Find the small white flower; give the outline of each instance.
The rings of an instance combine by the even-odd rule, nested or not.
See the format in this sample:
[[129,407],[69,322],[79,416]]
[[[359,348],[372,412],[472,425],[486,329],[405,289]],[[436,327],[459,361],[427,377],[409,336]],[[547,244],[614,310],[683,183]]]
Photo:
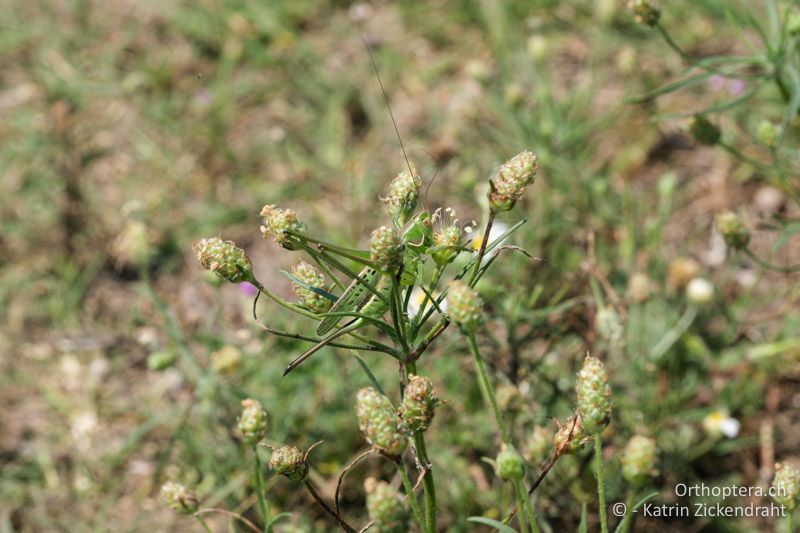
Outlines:
[[[409,302],[407,312],[410,318],[415,318],[419,312],[426,298],[425,292],[419,287],[415,287],[412,292]],[[447,305],[447,301],[445,298],[438,306],[446,313]],[[434,307],[429,298],[426,307],[426,311]],[[435,298],[439,297],[439,293],[435,292],[431,294]]]
[[729,438],[733,438],[737,436],[739,432],[741,424],[738,420],[730,416],[726,410],[715,410],[707,415],[703,420],[703,428],[710,436],[718,438],[722,436]]
[[[509,230],[509,226],[507,224],[500,222],[495,222],[489,232],[489,238],[487,243],[487,247],[495,242],[505,233]],[[472,249],[477,253],[480,249],[484,234],[480,233],[475,235],[471,242]],[[508,238],[504,238],[502,241],[498,241],[494,251],[485,255],[481,264],[484,265],[497,251],[497,247],[501,245]]]
[[97,427],[98,423],[97,414],[93,411],[88,411],[73,414],[70,426],[70,432],[76,447],[82,451],[87,451],[91,445],[91,438]]
[[720,429],[725,436],[729,438],[733,438],[737,436],[739,432],[740,428],[740,423],[738,420],[731,417],[727,417],[729,418],[724,419],[720,425]]
[[698,277],[691,280],[686,287],[686,296],[691,303],[698,306],[703,306],[709,303],[713,299],[714,288],[710,281]]

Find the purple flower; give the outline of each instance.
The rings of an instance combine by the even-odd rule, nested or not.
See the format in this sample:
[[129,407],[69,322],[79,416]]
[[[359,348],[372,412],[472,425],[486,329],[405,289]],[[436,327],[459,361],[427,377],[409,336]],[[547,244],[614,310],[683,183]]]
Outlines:
[[240,290],[244,295],[248,297],[252,297],[257,294],[258,290],[254,285],[249,282],[242,282],[240,285]]
[[212,92],[205,88],[202,88],[196,92],[194,96],[195,101],[199,106],[203,107],[207,107],[212,103],[213,97]]
[[714,75],[708,79],[708,84],[712,91],[718,92],[723,90],[725,87],[726,81],[724,77],[718,75]]
[[739,96],[745,92],[747,88],[747,84],[745,80],[741,79],[729,79],[719,75],[714,75],[709,78],[707,83],[711,91],[719,93],[724,91],[733,96]]
[[735,95],[740,95],[745,92],[747,84],[746,84],[745,80],[739,79],[733,79],[728,81],[728,92],[732,95],[737,96]]

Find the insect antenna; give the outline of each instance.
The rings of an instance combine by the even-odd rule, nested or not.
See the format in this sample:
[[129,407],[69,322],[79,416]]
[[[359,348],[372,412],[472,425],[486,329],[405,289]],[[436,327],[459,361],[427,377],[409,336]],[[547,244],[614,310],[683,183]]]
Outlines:
[[422,202],[423,206],[427,211],[427,206],[428,194],[432,185],[436,179],[442,167],[441,163],[437,161],[435,157],[428,151],[423,149],[423,152],[427,154],[435,164],[435,170],[434,174],[428,182],[426,186],[425,191],[422,197]]
[[410,175],[415,175],[407,155],[403,141],[391,108],[388,96],[381,79],[377,65],[369,45],[361,32],[358,33],[365,47],[370,58],[373,69],[376,76],[384,99],[397,137]]

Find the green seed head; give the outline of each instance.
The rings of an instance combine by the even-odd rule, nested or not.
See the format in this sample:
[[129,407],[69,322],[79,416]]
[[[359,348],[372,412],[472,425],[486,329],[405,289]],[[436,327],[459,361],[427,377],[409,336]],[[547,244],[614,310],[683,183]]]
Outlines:
[[612,348],[618,348],[622,346],[624,342],[624,328],[621,320],[617,312],[611,307],[603,307],[597,311],[595,318],[595,328],[599,336]]
[[382,226],[373,231],[369,247],[372,261],[376,263],[378,270],[386,274],[396,274],[403,265],[403,249],[401,240],[396,230],[387,226]]
[[652,27],[657,24],[660,17],[660,8],[652,2],[648,0],[629,0],[629,7],[633,13],[636,20],[639,23]]
[[625,448],[621,459],[624,478],[633,486],[638,488],[646,483],[648,479],[656,475],[657,451],[656,443],[653,439],[639,435],[635,435],[629,441]]
[[388,398],[373,388],[369,387],[360,390],[357,395],[357,415],[359,423],[359,428],[368,442],[375,449],[387,457],[395,459],[400,457],[407,447],[407,440],[406,436],[408,429],[403,420],[398,415]]
[[194,244],[194,249],[197,258],[203,268],[212,272],[221,278],[236,283],[253,280],[252,265],[244,250],[236,246],[234,242],[223,240],[219,238],[200,239],[201,240]]
[[513,413],[519,413],[525,406],[525,397],[518,386],[507,381],[502,381],[497,384],[495,394],[498,405],[502,412]]
[[265,239],[271,236],[275,241],[288,250],[294,250],[298,248],[292,241],[292,237],[286,232],[290,231],[302,235],[307,235],[307,228],[305,223],[299,221],[295,213],[290,209],[281,209],[274,205],[265,205],[262,209],[260,213],[264,220],[260,230]]
[[192,514],[197,511],[199,503],[197,497],[194,492],[190,491],[183,485],[175,482],[169,481],[164,484],[161,488],[161,495],[165,502],[173,509],[177,512],[184,514]]
[[370,519],[374,521],[374,528],[378,531],[384,533],[403,533],[409,530],[409,514],[403,497],[394,487],[383,481],[379,481],[371,477],[365,480],[364,487],[367,494],[367,508]]
[[411,374],[405,390],[405,395],[399,411],[402,418],[412,431],[425,431],[431,424],[438,401],[434,389],[433,382],[427,377],[418,376]]
[[588,439],[588,436],[584,429],[580,415],[576,415],[575,417],[568,419],[566,423],[562,424],[557,421],[559,428],[554,438],[553,442],[558,455],[574,454],[583,446]]
[[159,371],[164,370],[174,365],[177,358],[177,356],[173,351],[165,350],[158,350],[149,354],[147,361],[147,365],[150,370]]
[[609,424],[611,412],[611,391],[605,369],[601,360],[587,355],[581,370],[578,374],[576,386],[577,398],[577,408],[581,416],[583,426],[587,434],[592,435],[600,432]]
[[150,239],[147,226],[143,221],[133,219],[129,220],[121,232],[114,241],[114,250],[120,262],[127,262],[137,266],[147,266],[155,251]]
[[702,115],[695,115],[694,119],[690,127],[690,132],[696,141],[705,145],[714,145],[719,142],[721,135],[720,129],[706,118]]
[[519,480],[523,478],[525,471],[525,465],[523,457],[512,447],[508,447],[504,444],[502,449],[496,458],[496,473],[502,480]]
[[627,293],[631,300],[636,303],[642,303],[648,299],[653,287],[652,281],[646,273],[642,272],[637,272],[632,274],[628,282]]
[[240,366],[242,357],[240,350],[236,347],[231,345],[227,345],[210,354],[212,367],[216,372],[223,373],[230,373],[235,371]]
[[778,135],[778,129],[774,123],[767,119],[762,119],[757,126],[757,136],[761,142],[771,147],[774,146]]
[[457,323],[466,333],[471,334],[477,331],[484,322],[484,316],[482,311],[483,303],[476,291],[471,288],[465,283],[459,280],[455,280],[450,284],[447,297],[448,313],[451,319]]
[[777,503],[786,507],[791,511],[796,507],[800,494],[800,471],[792,465],[784,463],[775,463],[775,469],[776,473],[772,483],[775,493],[773,497]]
[[441,232],[434,233],[433,238],[434,244],[438,249],[431,254],[438,267],[442,267],[453,261],[458,254],[461,246],[461,236],[462,232],[460,227],[456,225],[452,225],[443,228]]
[[789,33],[794,36],[800,35],[800,12],[796,9],[787,14],[786,28]]
[[[316,313],[324,313],[330,309],[332,302],[326,298],[307,288],[297,283],[292,282],[291,286],[301,305],[306,307]],[[320,273],[311,265],[303,261],[293,267],[292,271],[292,275],[299,280],[308,285],[317,288],[324,288],[324,276]]]
[[407,170],[400,173],[391,182],[387,196],[381,198],[386,206],[388,212],[399,225],[404,225],[416,207],[422,182],[421,178],[416,174],[416,169],[412,167],[411,172]]
[[746,247],[750,239],[750,232],[744,224],[740,217],[731,211],[724,211],[717,214],[715,218],[716,227],[722,236],[726,244],[734,249],[742,249]]
[[246,399],[241,402],[243,409],[238,425],[238,428],[245,443],[250,446],[254,446],[262,440],[267,430],[267,415],[259,402],[252,399]]
[[277,473],[285,476],[291,480],[296,481],[300,481],[304,479],[308,472],[308,465],[304,454],[297,447],[284,445],[273,450],[269,463],[270,468]]
[[512,209],[524,192],[526,187],[533,183],[536,172],[538,168],[536,156],[531,151],[525,151],[518,154],[502,165],[490,180],[490,189],[488,195],[490,209],[495,212],[508,211]]
[[524,454],[530,463],[535,464],[540,464],[548,457],[552,450],[554,436],[552,431],[546,427],[542,426],[535,426],[530,436],[529,436],[525,445]]

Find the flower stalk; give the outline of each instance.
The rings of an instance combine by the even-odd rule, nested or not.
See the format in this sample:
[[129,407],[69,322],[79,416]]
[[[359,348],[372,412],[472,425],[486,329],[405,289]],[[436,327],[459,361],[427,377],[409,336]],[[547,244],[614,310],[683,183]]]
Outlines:
[[256,488],[260,510],[264,521],[264,533],[272,533],[272,520],[269,505],[266,498],[263,468],[257,447],[253,446],[255,473]]
[[504,421],[497,402],[494,388],[489,377],[484,360],[477,343],[476,335],[473,333],[467,336],[478,374],[479,384],[485,401],[491,408],[503,443],[511,446],[511,440],[510,433]]

